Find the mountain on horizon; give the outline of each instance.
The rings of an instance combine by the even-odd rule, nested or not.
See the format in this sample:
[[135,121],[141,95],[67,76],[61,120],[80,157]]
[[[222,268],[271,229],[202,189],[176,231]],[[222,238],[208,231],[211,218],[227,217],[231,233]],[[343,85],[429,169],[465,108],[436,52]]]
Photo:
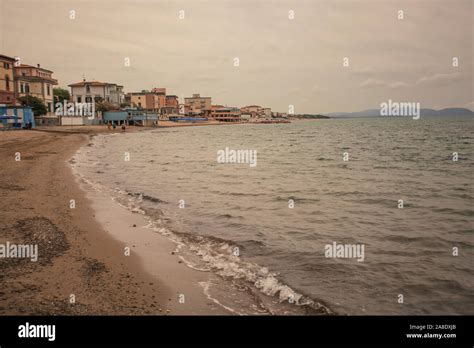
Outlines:
[[[447,108],[439,110],[424,108],[420,109],[420,116],[456,116],[473,115],[474,117],[474,112],[469,109],[465,108]],[[368,109],[363,111],[353,112],[339,112],[324,114],[330,117],[387,117],[380,115],[380,109]]]

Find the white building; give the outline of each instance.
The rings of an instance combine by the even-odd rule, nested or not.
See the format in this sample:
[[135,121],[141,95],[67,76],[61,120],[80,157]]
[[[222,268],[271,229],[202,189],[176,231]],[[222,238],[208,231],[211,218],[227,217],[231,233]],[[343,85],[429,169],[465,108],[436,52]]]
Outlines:
[[272,113],[271,108],[263,108],[263,113],[265,117],[266,118],[268,119],[272,117]]
[[113,83],[107,83],[95,81],[87,81],[83,81],[69,85],[71,92],[72,102],[86,103],[103,101],[108,102],[115,105],[115,106],[120,107],[120,104],[124,102],[123,86],[118,85]]
[[201,97],[200,94],[193,94],[193,97],[185,97],[185,113],[189,115],[199,115],[208,116],[211,112],[211,97]]

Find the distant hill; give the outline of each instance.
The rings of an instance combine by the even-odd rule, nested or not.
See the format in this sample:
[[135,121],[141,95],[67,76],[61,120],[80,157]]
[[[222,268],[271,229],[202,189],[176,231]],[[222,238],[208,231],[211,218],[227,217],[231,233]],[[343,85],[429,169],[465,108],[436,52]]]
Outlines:
[[[470,115],[474,116],[474,112],[468,109],[464,108],[449,108],[438,110],[423,108],[419,111],[421,116],[459,116]],[[349,112],[343,112],[329,113],[325,115],[333,117],[345,118],[354,117],[388,117],[386,116],[380,116],[380,109],[369,109],[363,111],[347,113]]]
[[297,114],[293,115],[293,118],[302,119],[329,119],[330,117],[325,115],[317,114]]

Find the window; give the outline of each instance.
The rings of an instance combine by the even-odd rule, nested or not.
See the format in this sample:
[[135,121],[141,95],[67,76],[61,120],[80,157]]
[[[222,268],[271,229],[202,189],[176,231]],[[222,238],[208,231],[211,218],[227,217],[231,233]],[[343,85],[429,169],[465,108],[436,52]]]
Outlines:
[[87,97],[86,95],[85,100],[85,102],[88,103],[92,103],[92,97]]
[[20,83],[20,93],[25,93],[25,87],[23,83]]
[[5,69],[9,69],[10,67],[9,63],[4,63],[4,67]]
[[29,84],[25,84],[25,93],[30,93],[30,91]]
[[10,89],[10,80],[8,75],[5,75],[5,79],[6,89],[8,92]]
[[89,93],[87,94],[91,93],[90,89],[90,85],[86,85],[86,93]]
[[81,96],[77,96],[77,102],[80,103],[82,102],[82,100]]
[[51,95],[50,90],[50,85],[47,85],[47,95],[50,96]]

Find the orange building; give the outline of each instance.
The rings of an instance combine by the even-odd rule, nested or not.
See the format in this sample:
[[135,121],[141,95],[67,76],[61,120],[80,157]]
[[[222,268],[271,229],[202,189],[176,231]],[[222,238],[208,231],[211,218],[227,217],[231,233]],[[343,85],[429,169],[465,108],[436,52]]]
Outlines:
[[14,72],[14,67],[15,59],[4,55],[0,55],[0,104],[11,105],[15,105],[15,95]]
[[179,112],[179,101],[177,96],[175,95],[166,95],[165,102],[165,107],[162,108],[161,113],[164,114],[178,114]]

